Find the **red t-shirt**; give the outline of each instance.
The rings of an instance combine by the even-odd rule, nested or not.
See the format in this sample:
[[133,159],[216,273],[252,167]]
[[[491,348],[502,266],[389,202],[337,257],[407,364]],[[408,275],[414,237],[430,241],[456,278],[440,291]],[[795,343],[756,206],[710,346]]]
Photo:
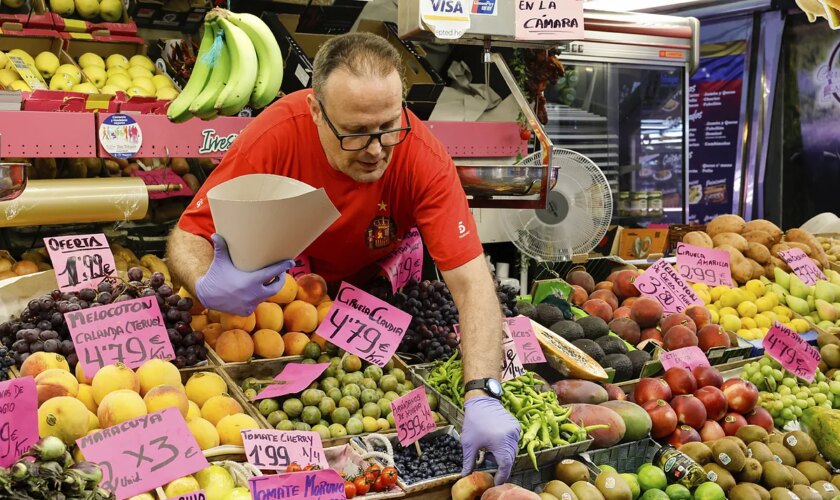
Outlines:
[[[215,230],[206,194],[209,189],[232,178],[249,173],[275,174],[300,180],[316,188],[323,188],[342,216],[303,252],[309,258],[313,270],[330,282],[365,274],[366,269],[393,250],[398,242],[412,226],[417,225],[430,255],[441,270],[453,269],[480,255],[482,251],[480,240],[453,162],[443,146],[417,117],[411,114],[412,131],[404,142],[396,146],[384,175],[375,183],[359,183],[331,167],[321,145],[306,99],[311,90],[303,90],[284,97],[265,110],[242,131],[222,161],[210,175],[180,219],[178,227],[208,239]],[[282,230],[283,220],[296,214],[278,214],[276,227],[265,230]]]

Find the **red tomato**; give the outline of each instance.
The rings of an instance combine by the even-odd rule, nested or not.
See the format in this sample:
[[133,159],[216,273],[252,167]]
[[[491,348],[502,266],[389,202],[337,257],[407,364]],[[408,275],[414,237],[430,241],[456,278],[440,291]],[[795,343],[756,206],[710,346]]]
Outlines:
[[292,462],[287,468],[286,472],[297,472],[302,470],[301,466],[296,462]]
[[519,133],[520,137],[523,141],[527,141],[531,139],[532,135],[531,131],[527,129],[520,129]]
[[381,475],[376,479],[376,480],[373,485],[372,488],[374,492],[380,492],[385,491],[388,487],[388,486],[385,482],[385,477]]
[[354,480],[354,484],[356,488],[356,493],[359,495],[363,495],[367,494],[371,486],[364,476],[359,476]]
[[350,499],[355,497],[357,493],[357,489],[354,483],[354,482],[349,481],[345,481],[344,485],[345,489],[345,494],[347,499]]
[[374,471],[378,474],[377,475],[382,471],[382,467],[378,464],[372,464],[366,469],[366,473],[368,471]]
[[384,478],[383,481],[388,487],[392,486],[397,483],[398,473],[395,467],[390,466],[383,469],[381,475]]

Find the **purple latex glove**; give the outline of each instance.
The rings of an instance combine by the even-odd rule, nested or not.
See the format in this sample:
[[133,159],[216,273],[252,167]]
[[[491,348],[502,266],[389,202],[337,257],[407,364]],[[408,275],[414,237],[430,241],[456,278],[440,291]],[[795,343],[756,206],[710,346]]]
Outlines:
[[492,454],[498,466],[498,471],[495,476],[495,484],[500,485],[505,483],[509,478],[518,448],[518,442],[520,431],[520,424],[495,398],[483,396],[470,399],[465,404],[465,413],[461,441],[463,449],[463,468],[461,473],[464,477],[472,472],[479,449],[484,448],[487,452]]
[[[201,304],[208,308],[240,316],[248,316],[255,310],[257,305],[279,292],[284,283],[285,275],[295,264],[294,260],[286,260],[252,272],[241,271],[235,267],[230,258],[225,240],[219,234],[213,234],[212,239],[214,246],[214,258],[206,274],[197,280],[195,287],[197,297]],[[264,284],[274,280],[269,285]]]

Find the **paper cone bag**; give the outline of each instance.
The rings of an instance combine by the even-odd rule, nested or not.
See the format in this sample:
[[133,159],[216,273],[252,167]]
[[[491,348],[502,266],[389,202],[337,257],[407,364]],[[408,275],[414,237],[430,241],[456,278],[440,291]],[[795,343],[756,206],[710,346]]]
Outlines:
[[324,189],[317,189],[297,180],[281,176],[265,174],[249,174],[232,179],[210,189],[207,194],[216,230],[225,240],[233,263],[238,269],[251,272],[286,259],[295,259],[341,215],[328,197]]

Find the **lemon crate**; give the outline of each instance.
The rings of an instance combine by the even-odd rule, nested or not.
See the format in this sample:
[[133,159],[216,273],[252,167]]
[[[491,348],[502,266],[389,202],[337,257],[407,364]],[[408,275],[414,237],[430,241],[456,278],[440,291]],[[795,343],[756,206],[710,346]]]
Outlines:
[[598,465],[607,465],[615,468],[618,473],[633,473],[642,465],[652,463],[654,455],[661,447],[657,442],[648,437],[641,440],[618,445],[609,448],[589,451],[580,454],[582,461],[589,469],[593,480],[600,472]]
[[[245,461],[245,451],[243,447],[237,446],[220,446],[203,452],[208,461],[212,465],[219,465],[226,469],[231,475],[234,481],[236,487],[242,487],[249,488],[248,480],[252,477],[262,476],[262,473],[255,467]],[[161,500],[172,498],[167,496],[164,491],[163,485],[155,490],[157,497]]]

